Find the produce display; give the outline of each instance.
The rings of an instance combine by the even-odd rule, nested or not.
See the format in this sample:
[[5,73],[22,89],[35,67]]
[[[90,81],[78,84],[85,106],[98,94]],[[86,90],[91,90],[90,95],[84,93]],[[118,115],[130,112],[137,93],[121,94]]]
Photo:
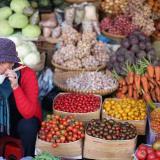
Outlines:
[[117,81],[113,78],[112,77],[105,74],[101,72],[84,72],[86,73],[82,73],[77,76],[72,77],[67,79],[66,82],[66,83],[68,87],[68,88],[80,90],[87,91],[105,90],[112,90],[112,89],[114,90],[117,86]]
[[153,145],[153,146],[142,144],[139,146],[135,154],[137,160],[159,160],[160,158],[160,151],[158,147],[158,150],[156,146],[156,149],[155,146],[156,143],[156,145],[158,144],[159,145],[156,141],[155,143],[155,144],[154,144]]
[[80,93],[77,94],[73,93],[70,93],[66,94],[62,94],[57,97],[54,101],[54,109],[58,110],[59,111],[75,113],[83,113],[94,112],[100,109],[101,100],[100,97],[93,95],[80,94]]
[[108,69],[114,70],[120,75],[124,75],[126,74],[125,69],[126,68],[125,64],[127,63],[130,65],[136,64],[138,61],[144,58],[148,59],[149,60],[155,65],[159,64],[160,62],[158,58],[156,56],[154,48],[152,46],[150,39],[142,33],[138,31],[135,31],[126,38],[121,42],[121,46],[110,58],[110,63],[107,63]]
[[108,16],[108,17],[105,18],[101,21],[100,26],[102,31],[105,31],[114,35],[122,35],[126,36],[133,32],[134,31],[138,29],[138,26],[134,25],[132,22],[132,21],[131,17],[130,17],[126,15],[119,15],[115,17],[112,17],[114,18]]
[[137,134],[135,126],[126,122],[127,123],[123,123],[117,122],[111,119],[110,120],[104,119],[102,119],[102,121],[95,119],[94,119],[90,121],[87,127],[87,129],[86,133],[90,136],[102,139],[109,140],[127,140],[135,138]]
[[[127,76],[123,78],[119,77],[119,88],[117,92],[117,97],[120,98],[127,97],[136,99],[143,98],[147,101],[147,100],[151,100],[154,102],[160,102],[160,77],[159,73],[160,71],[160,67],[159,65],[155,66],[151,65],[146,59],[144,64],[143,61],[141,61],[139,66],[134,66],[134,70],[130,69],[128,72]],[[147,98],[146,100],[146,96],[147,94]]]
[[101,5],[102,10],[106,13],[113,14],[118,14],[123,13],[127,6],[128,2],[128,0],[115,0],[117,1],[111,0],[102,0],[100,5]]
[[81,68],[88,69],[93,69],[98,67],[103,66],[107,63],[109,59],[109,54],[108,56],[106,45],[102,42],[98,42],[96,39],[96,34],[95,32],[87,33],[86,32],[81,34],[73,28],[71,26],[65,25],[63,28],[62,32],[62,36],[60,37],[63,45],[54,53],[53,58],[53,62],[69,69],[83,69]]
[[48,115],[47,118],[47,120],[42,122],[40,132],[39,130],[39,135],[38,137],[42,140],[49,142],[51,142],[53,148],[58,147],[58,144],[61,143],[67,143],[76,141],[81,139],[84,138],[84,130],[83,123],[81,122],[76,121],[73,117],[70,116],[66,117],[63,118],[57,115],[56,116],[52,115]]
[[144,101],[142,100],[126,99],[115,100],[113,99],[109,99],[105,101],[103,108],[107,116],[109,116],[122,120],[143,120],[145,119],[147,115],[146,114],[146,105]]
[[8,36],[12,34],[13,34],[14,30],[20,29],[18,30],[22,31],[22,34],[28,38],[37,38],[41,34],[41,30],[39,26],[38,27],[39,17],[39,13],[37,9],[36,9],[32,6],[31,5],[28,0],[12,0],[10,4],[10,7],[4,7],[0,8],[0,36]]

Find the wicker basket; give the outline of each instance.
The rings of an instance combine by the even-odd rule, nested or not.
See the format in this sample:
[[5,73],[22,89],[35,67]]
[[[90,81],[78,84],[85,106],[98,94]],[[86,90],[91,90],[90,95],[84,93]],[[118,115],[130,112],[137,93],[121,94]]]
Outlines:
[[77,3],[90,2],[95,2],[97,0],[65,0],[66,2],[71,3]]
[[61,70],[68,71],[97,71],[105,69],[106,65],[100,66],[95,68],[87,69],[84,68],[80,69],[76,69],[72,68],[74,69],[67,68],[58,64],[54,63],[53,59],[52,62],[51,62],[54,67]]
[[[112,93],[117,90],[118,86],[118,81],[115,87],[111,89],[107,90],[87,90],[89,91],[80,90],[69,88],[68,87],[66,83],[66,81],[67,79],[75,76],[81,74],[79,73],[83,73],[79,71],[75,71],[73,72],[62,72],[64,73],[59,72],[55,73],[54,76],[54,84],[60,88],[61,90],[69,92],[85,93],[87,94],[87,93],[91,94],[104,95],[108,95]],[[111,71],[110,73],[109,70],[107,75],[111,76]]]
[[36,144],[36,148],[42,152],[50,152],[48,153],[55,155],[53,156],[62,157],[68,157],[70,158],[79,156],[82,157],[82,140],[78,140],[74,142],[66,143],[60,143],[58,147],[56,148],[54,148],[52,147],[52,143],[47,142],[40,139],[37,139]]
[[131,158],[134,153],[135,147],[136,147],[137,137],[133,138],[135,139],[125,140],[106,140],[97,138],[90,136],[87,134],[85,134],[84,151],[84,158],[90,159],[103,160],[131,160]]
[[120,35],[116,35],[109,33],[105,31],[102,31],[103,34],[107,37],[111,39],[119,42],[125,38],[127,36]]
[[[102,106],[102,118],[111,119],[116,120],[114,121],[123,122],[121,123],[126,122],[133,124],[136,128],[137,130],[137,134],[140,135],[145,135],[147,120],[147,118],[143,120],[122,120],[112,117],[108,116],[106,112],[105,112],[103,108],[104,108],[104,106],[105,102],[109,99],[112,99],[110,98],[106,98],[104,101],[104,102]],[[113,98],[114,100],[118,100],[119,99]]]
[[99,108],[95,111],[94,112],[82,113],[73,113],[61,111],[54,109],[54,102],[58,96],[66,94],[69,94],[67,93],[61,93],[57,95],[53,101],[53,111],[55,115],[67,116],[71,116],[70,115],[74,116],[75,119],[84,123],[85,124],[87,124],[90,120],[95,119],[100,119],[101,110],[102,102],[102,97],[98,95],[93,95],[96,96],[100,99],[100,101]]

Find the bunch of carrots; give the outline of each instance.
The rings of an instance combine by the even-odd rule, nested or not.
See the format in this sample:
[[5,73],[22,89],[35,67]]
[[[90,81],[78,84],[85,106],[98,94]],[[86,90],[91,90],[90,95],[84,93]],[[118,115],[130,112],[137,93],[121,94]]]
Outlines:
[[123,98],[127,97],[129,98],[140,99],[144,98],[146,101],[147,102],[152,102],[150,101],[156,102],[160,102],[160,66],[154,66],[149,63],[150,62],[145,59],[143,59],[136,65],[132,66],[132,67],[127,64],[126,66],[127,70],[126,68],[127,73],[125,77],[119,77],[114,71],[114,76],[118,79],[119,83],[119,88],[116,95],[117,98]]

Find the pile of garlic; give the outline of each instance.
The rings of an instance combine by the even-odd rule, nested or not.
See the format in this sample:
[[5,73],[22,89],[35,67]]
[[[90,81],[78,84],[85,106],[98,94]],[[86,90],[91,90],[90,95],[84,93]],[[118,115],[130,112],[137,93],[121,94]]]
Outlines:
[[68,69],[95,69],[98,67],[106,65],[109,59],[109,56],[107,52],[107,48],[105,44],[96,40],[96,33],[94,32],[89,33],[83,32],[85,33],[80,33],[70,26],[66,25],[62,30],[61,43],[61,47],[59,47],[54,54],[52,59],[54,63],[55,63],[62,66],[67,68]]
[[110,90],[116,88],[117,84],[117,81],[111,77],[101,72],[84,72],[86,73],[81,73],[81,74],[71,78],[67,79],[66,82],[67,86],[71,89],[74,89],[86,91],[90,91],[93,90],[91,91],[104,90]]

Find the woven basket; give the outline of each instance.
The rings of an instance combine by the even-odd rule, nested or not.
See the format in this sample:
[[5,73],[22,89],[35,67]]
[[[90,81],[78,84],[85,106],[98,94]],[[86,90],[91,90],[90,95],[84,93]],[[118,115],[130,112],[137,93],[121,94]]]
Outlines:
[[[116,87],[113,88],[108,90],[87,90],[89,91],[80,90],[69,88],[68,87],[66,83],[66,81],[67,79],[75,76],[80,74],[81,73],[83,72],[77,71],[72,72],[74,71],[71,72],[58,72],[54,74],[54,84],[60,88],[61,90],[69,92],[84,93],[94,94],[101,95],[108,95],[112,93],[117,90],[118,86],[118,82],[117,81]],[[111,76],[111,72],[108,71],[108,73],[105,73],[110,76]]]
[[71,3],[77,3],[90,2],[95,2],[97,0],[65,0],[66,2]]
[[116,35],[109,33],[105,31],[102,31],[103,34],[107,37],[111,39],[119,42],[119,41],[123,40],[126,36],[120,35]]
[[58,64],[54,63],[53,59],[52,62],[51,62],[54,67],[61,70],[68,71],[97,71],[102,70],[107,66],[105,65],[101,66],[89,69],[81,68],[83,69],[77,69],[71,68],[73,69],[67,68]]
[[105,160],[131,160],[131,158],[134,153],[135,147],[136,147],[137,137],[133,138],[134,139],[124,140],[106,140],[97,138],[90,136],[86,133],[85,136],[84,146],[83,157],[88,159]]
[[105,104],[107,100],[111,99],[119,101],[118,100],[120,99],[112,98],[106,98],[103,103],[102,108],[102,118],[111,119],[116,120],[114,121],[123,122],[121,123],[127,122],[132,124],[136,127],[137,131],[137,134],[140,135],[145,135],[146,133],[145,134],[146,130],[147,118],[143,120],[122,120],[112,117],[108,115],[107,114],[104,110],[103,107],[104,109],[104,104]]
[[74,116],[75,119],[82,122],[86,125],[90,120],[95,119],[100,119],[100,116],[102,104],[102,97],[98,95],[93,95],[99,98],[100,100],[99,107],[96,111],[92,112],[82,113],[76,113],[66,112],[58,110],[57,111],[54,107],[55,102],[58,97],[62,95],[66,95],[70,93],[61,93],[59,94],[54,98],[53,103],[53,111],[55,115],[66,116]]
[[45,41],[34,41],[35,45],[36,43],[37,48],[40,52],[49,51],[53,51],[54,49],[54,44],[49,43]]

